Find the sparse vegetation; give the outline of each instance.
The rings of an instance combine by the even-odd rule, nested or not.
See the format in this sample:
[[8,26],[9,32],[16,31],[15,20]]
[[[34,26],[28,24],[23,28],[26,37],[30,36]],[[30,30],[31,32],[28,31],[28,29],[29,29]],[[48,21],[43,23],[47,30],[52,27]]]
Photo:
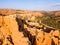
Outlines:
[[46,24],[47,25],[55,28],[60,29],[60,22],[59,24],[60,20],[60,17],[52,15],[44,15],[46,16],[42,17],[42,23]]

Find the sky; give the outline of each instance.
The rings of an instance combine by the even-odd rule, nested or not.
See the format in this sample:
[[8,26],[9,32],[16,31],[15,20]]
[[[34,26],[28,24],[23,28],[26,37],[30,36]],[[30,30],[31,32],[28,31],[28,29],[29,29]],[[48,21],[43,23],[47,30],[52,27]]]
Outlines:
[[0,0],[0,8],[10,8],[15,9],[28,10],[40,10],[38,11],[43,10],[60,10],[60,0]]

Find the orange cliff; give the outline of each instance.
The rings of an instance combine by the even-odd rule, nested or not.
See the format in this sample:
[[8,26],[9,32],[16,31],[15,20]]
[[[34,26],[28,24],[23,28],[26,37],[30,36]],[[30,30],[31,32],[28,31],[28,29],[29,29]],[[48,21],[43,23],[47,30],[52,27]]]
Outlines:
[[27,37],[24,37],[23,32],[19,32],[18,27],[18,25],[15,19],[16,19],[15,15],[6,15],[8,16],[4,15],[6,16],[1,15],[0,18],[0,45],[29,45],[29,41]]

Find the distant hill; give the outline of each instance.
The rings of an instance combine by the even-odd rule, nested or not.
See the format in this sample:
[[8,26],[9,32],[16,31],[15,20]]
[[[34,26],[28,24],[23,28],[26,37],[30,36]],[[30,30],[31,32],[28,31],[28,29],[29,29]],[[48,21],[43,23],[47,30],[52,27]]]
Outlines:
[[21,14],[26,15],[30,15],[41,16],[39,17],[46,15],[44,14],[53,15],[60,16],[60,10],[54,11],[32,11],[26,10],[22,10],[10,9],[0,9],[0,14],[6,15],[15,14]]

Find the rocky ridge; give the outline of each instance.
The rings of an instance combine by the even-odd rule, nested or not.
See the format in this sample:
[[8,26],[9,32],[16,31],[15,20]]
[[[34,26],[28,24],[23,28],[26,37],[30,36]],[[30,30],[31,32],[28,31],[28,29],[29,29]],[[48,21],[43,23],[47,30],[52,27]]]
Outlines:
[[15,15],[13,15],[15,16],[11,15],[7,16],[9,15],[5,16],[0,15],[0,45],[29,45],[30,42],[29,41],[27,37],[24,37],[24,36],[23,32],[19,32],[18,28],[18,24],[17,24]]
[[[60,45],[60,31],[56,29],[52,29],[48,27],[47,27],[44,25],[40,24],[36,22],[31,21],[18,18],[17,21],[18,19],[18,23],[19,27],[22,27],[18,29],[23,32],[25,36],[29,38],[29,42],[30,41],[32,45]],[[18,17],[19,17],[19,16],[18,15]]]
[[[26,18],[26,20],[24,18],[23,14],[21,15],[21,14],[15,14],[14,12],[13,14],[9,14],[9,13],[6,16],[5,13],[4,14],[2,13],[0,14],[0,45],[60,45],[60,31],[58,29],[51,29],[50,28],[36,22],[35,22],[35,18],[36,16],[30,14],[28,15],[27,13],[27,16],[28,18]],[[26,15],[25,13],[24,15]],[[14,14],[14,15],[13,14]],[[23,18],[22,17],[23,17]],[[33,18],[32,18],[33,17]],[[32,20],[32,21],[31,21]]]

